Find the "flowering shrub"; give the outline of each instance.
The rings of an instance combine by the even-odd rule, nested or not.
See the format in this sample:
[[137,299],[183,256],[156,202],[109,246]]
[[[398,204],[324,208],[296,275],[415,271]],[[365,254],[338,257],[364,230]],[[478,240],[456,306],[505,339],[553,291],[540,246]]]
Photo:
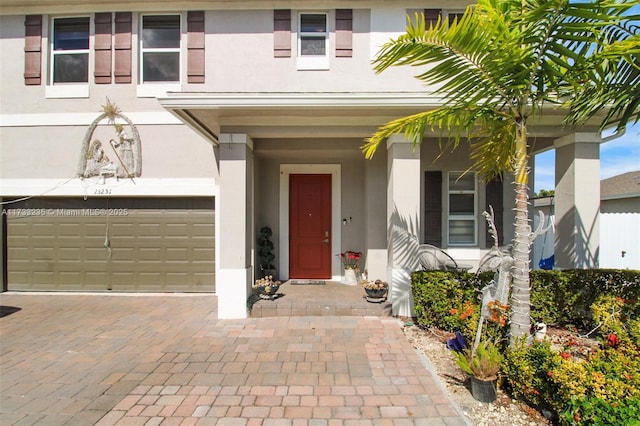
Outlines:
[[[558,415],[561,424],[631,424],[622,421],[635,410],[640,399],[640,348],[632,337],[634,327],[625,324],[624,301],[619,298],[604,296],[591,306],[593,318],[599,321],[599,346],[584,355],[572,344],[567,344],[558,349],[552,349],[549,342],[535,342],[531,346],[521,345],[507,351],[503,370],[507,378],[506,382],[514,396],[538,408],[547,409]],[[610,422],[605,419],[616,419]]]
[[[443,330],[452,332],[460,330],[470,341],[474,335],[479,313],[479,307],[473,282],[469,280],[474,275],[465,273],[461,274],[437,271],[414,273],[412,285],[417,322],[421,327],[437,327]],[[469,329],[470,324],[473,328]]]
[[339,254],[343,265],[345,269],[355,269],[358,267],[358,263],[362,255],[362,252],[350,251],[346,251]]

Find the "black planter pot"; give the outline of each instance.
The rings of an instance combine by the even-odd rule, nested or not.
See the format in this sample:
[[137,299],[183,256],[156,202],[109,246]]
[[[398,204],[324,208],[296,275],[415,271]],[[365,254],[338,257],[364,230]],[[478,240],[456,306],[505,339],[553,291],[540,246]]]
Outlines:
[[496,379],[492,380],[482,380],[472,376],[471,379],[471,386],[472,396],[477,400],[481,402],[488,403],[495,401],[497,398],[497,389],[496,385],[497,381]]
[[387,289],[373,289],[365,288],[365,292],[366,292],[368,297],[373,298],[384,298],[387,292]]

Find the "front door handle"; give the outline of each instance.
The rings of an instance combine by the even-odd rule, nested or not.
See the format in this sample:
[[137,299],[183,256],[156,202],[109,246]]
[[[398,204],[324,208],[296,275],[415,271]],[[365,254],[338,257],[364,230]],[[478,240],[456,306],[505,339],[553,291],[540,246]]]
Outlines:
[[329,242],[329,238],[326,238],[322,240],[322,242],[328,244]]

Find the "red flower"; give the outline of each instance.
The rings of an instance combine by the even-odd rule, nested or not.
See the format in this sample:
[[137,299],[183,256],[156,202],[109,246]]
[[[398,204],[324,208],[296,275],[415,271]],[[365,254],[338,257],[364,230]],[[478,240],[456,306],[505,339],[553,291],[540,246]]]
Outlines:
[[553,371],[548,371],[547,373],[548,377],[553,377]]
[[617,347],[620,342],[616,334],[614,333],[613,333],[607,336],[607,342],[609,345],[610,346],[614,348]]
[[570,353],[564,352],[560,352],[559,356],[560,355],[563,359],[568,359],[572,358],[572,355]]
[[454,315],[458,313],[458,310],[454,308],[449,311],[451,315]]

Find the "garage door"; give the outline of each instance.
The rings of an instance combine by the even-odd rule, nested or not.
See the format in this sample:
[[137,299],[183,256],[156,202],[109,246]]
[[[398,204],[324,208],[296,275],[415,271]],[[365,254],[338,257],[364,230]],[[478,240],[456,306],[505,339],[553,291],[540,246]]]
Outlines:
[[214,202],[213,198],[120,199],[48,199],[40,198],[7,205],[7,269],[9,290],[80,291],[199,292],[215,292],[215,279]]

